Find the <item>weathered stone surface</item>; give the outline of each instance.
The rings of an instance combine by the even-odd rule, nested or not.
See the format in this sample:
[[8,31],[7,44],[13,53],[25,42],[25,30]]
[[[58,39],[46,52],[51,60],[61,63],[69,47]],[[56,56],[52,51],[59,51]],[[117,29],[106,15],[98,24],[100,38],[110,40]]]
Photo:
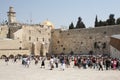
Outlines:
[[[63,30],[57,29],[59,30],[52,30],[52,53],[58,54],[63,53],[69,54],[72,50],[75,54],[85,54],[90,52],[88,51],[93,51],[95,55],[96,54],[109,54],[110,52],[109,48],[110,46],[109,47],[110,36],[116,34],[120,34],[120,25],[115,25],[113,26],[106,26],[95,28],[79,29]],[[94,48],[94,43],[96,42],[99,47],[100,48]],[[105,47],[103,50],[103,45],[105,42]]]

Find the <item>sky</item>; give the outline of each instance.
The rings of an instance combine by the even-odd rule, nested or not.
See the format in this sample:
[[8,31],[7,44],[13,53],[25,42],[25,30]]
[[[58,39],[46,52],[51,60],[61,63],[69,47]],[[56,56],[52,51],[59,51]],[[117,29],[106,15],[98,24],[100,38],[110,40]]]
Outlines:
[[14,7],[14,12],[15,10],[16,14],[17,21],[24,23],[30,23],[30,21],[31,19],[33,24],[45,22],[43,21],[47,20],[51,21],[54,24],[55,28],[68,28],[68,27],[72,21],[75,27],[78,20],[78,17],[81,17],[83,22],[86,26],[87,28],[92,27],[94,27],[94,24],[96,15],[98,16],[98,20],[104,20],[108,19],[110,14],[115,14],[115,18],[116,18],[120,17],[120,0],[0,0],[0,22],[1,22],[7,19],[7,13],[10,6]]

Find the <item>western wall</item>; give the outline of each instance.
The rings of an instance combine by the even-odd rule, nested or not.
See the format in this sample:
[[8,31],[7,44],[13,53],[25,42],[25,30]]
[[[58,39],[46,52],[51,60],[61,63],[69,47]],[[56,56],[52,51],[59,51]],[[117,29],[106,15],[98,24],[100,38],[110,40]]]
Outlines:
[[87,54],[91,52],[92,50],[92,54],[109,54],[110,56],[110,47],[109,43],[110,41],[110,37],[111,35],[120,34],[120,25],[114,25],[112,26],[103,26],[95,28],[78,29],[64,30],[57,29],[53,30],[52,30],[51,34],[52,32],[52,40],[51,44],[52,48],[52,53],[55,54],[60,54],[62,53],[67,54],[71,54],[69,53],[74,52],[74,54]]

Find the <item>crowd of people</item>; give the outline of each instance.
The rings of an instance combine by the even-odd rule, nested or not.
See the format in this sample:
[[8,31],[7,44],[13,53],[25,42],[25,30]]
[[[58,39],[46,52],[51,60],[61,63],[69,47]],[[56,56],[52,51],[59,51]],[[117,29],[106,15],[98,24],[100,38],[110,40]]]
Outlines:
[[113,69],[114,70],[119,69],[120,71],[120,60],[115,58],[101,57],[92,57],[94,56],[88,57],[78,57],[80,56],[74,58],[74,66],[78,66],[78,68],[79,68],[83,67],[84,69],[91,68],[100,70],[104,70],[104,69],[108,70]]
[[[40,63],[41,64],[40,68],[45,68],[46,63],[47,59],[49,62],[49,66],[50,68],[48,69],[53,70],[55,68],[60,68],[64,71],[67,68],[71,67],[81,69],[81,68],[86,69],[91,68],[89,69],[94,69],[103,70],[101,71],[106,70],[120,70],[120,59],[108,57],[94,56],[88,56],[74,55],[75,56],[67,55],[62,55],[56,56],[52,55],[51,57],[44,57],[36,56],[38,57],[34,56],[28,56],[17,58],[19,57],[14,57],[13,60],[15,62],[17,62],[18,59],[20,59],[23,66],[27,67],[29,68],[31,60],[32,62],[33,60],[35,65],[36,65]],[[5,59],[6,64],[8,65],[9,59],[7,56]],[[72,63],[74,64],[71,64]]]

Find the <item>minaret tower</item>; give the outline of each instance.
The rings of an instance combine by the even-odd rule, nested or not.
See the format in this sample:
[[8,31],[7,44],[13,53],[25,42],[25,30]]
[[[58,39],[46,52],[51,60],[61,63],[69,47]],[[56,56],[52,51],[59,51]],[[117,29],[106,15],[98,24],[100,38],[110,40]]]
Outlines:
[[9,7],[9,11],[7,12],[8,14],[8,22],[9,24],[14,23],[16,23],[16,12],[14,12],[14,8],[13,7]]

